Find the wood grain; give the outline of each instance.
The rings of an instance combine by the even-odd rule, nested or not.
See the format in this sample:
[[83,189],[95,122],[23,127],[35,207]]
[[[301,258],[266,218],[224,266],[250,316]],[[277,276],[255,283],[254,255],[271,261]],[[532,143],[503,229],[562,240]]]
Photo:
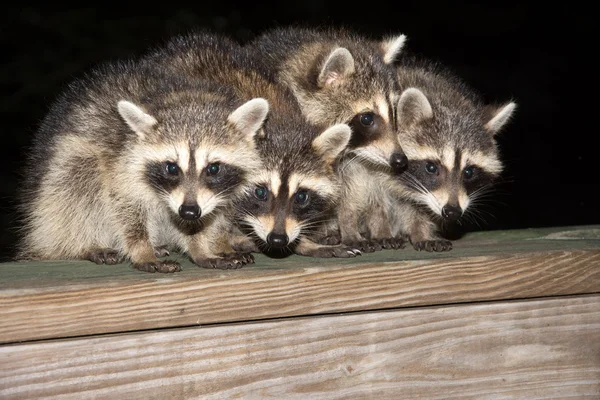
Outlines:
[[229,399],[233,398],[254,399],[513,399],[600,398],[600,295],[422,308],[383,312],[357,313],[316,318],[295,318],[267,322],[224,325],[10,345],[0,347],[0,399]]
[[595,293],[600,292],[600,249],[585,250],[530,252],[511,255],[480,256],[429,260],[373,262],[354,265],[310,266],[299,264],[294,268],[255,270],[251,268],[198,276],[192,271],[175,276],[140,275],[135,279],[92,281],[88,284],[47,286],[0,290],[0,343],[38,339],[198,325],[213,323],[253,320],[290,316],[313,315],[363,310],[561,295]]

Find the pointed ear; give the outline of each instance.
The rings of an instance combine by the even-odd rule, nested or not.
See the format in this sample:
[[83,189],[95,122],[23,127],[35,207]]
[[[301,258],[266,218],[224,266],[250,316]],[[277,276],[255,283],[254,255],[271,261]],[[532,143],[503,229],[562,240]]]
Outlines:
[[500,107],[488,107],[489,115],[491,115],[491,119],[483,127],[493,135],[497,134],[502,128],[511,118],[516,108],[516,103],[511,102]]
[[260,98],[255,98],[250,100],[239,107],[228,116],[228,122],[233,125],[234,129],[244,134],[248,140],[252,140],[263,125],[269,111],[269,105],[266,99]]
[[342,47],[338,47],[330,53],[324,64],[318,77],[318,86],[321,88],[337,83],[354,73],[354,60],[350,52],[346,49]]
[[316,138],[312,141],[312,147],[327,163],[332,164],[340,154],[347,146],[351,137],[351,128],[346,124],[337,124],[330,127],[323,132]]
[[383,50],[384,54],[383,60],[385,64],[392,64],[397,58],[400,54],[404,46],[407,39],[405,35],[402,34],[397,36],[386,39],[381,42],[381,46]]
[[157,124],[157,120],[155,118],[148,114],[139,107],[133,103],[125,100],[118,101],[118,112],[131,129],[136,133],[141,140],[145,140],[154,130],[155,125]]
[[402,126],[408,127],[433,117],[432,107],[424,94],[419,90],[415,88],[408,88],[402,93],[398,102],[398,123]]

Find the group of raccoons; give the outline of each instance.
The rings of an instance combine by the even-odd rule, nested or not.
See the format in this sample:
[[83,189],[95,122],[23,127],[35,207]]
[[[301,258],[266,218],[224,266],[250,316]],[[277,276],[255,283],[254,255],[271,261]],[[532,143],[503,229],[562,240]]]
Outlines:
[[490,188],[503,169],[495,137],[514,113],[515,104],[487,105],[459,79],[437,63],[404,54],[405,35],[376,40],[342,28],[328,29],[289,27],[269,30],[244,45],[218,33],[198,32],[175,37],[134,60],[105,63],[69,85],[52,106],[35,135],[29,155],[21,196],[22,234],[18,259],[87,259],[100,264],[117,264],[129,259],[135,269],[150,272],[177,272],[181,264],[165,258],[172,251],[183,252],[199,267],[229,269],[255,262],[252,252],[278,252],[316,257],[350,257],[382,249],[399,249],[410,243],[416,250],[447,251],[453,244],[440,235],[440,225],[457,219]]

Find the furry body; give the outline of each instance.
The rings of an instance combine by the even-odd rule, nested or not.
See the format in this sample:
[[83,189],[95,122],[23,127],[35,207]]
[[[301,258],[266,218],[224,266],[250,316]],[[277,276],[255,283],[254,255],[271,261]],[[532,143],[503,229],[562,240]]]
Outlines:
[[182,74],[193,79],[206,79],[232,89],[242,98],[263,97],[269,101],[270,109],[268,119],[255,142],[264,167],[254,175],[255,185],[236,201],[237,219],[243,231],[255,239],[253,243],[240,237],[239,248],[254,250],[274,250],[292,251],[297,254],[319,257],[352,257],[358,253],[348,246],[332,246],[320,245],[311,240],[313,233],[326,221],[334,217],[340,193],[338,177],[333,169],[339,154],[347,144],[350,136],[350,129],[347,125],[339,124],[322,129],[316,127],[305,119],[293,95],[284,87],[269,81],[255,71],[245,67],[251,62],[245,50],[229,39],[209,34],[197,33],[174,38],[148,55],[145,60],[173,73]]
[[152,272],[173,272],[181,269],[176,262],[156,258],[169,252],[165,249],[175,249],[188,253],[193,262],[203,267],[236,268],[253,261],[251,255],[234,252],[222,232],[231,224],[224,215],[233,198],[241,193],[246,182],[260,167],[253,139],[268,111],[268,106],[263,99],[246,105],[233,93],[207,82],[186,80],[130,61],[103,65],[72,84],[53,105],[36,134],[31,148],[21,200],[23,223],[20,259],[89,259],[98,263],[115,264],[128,257],[137,269]]
[[282,28],[266,32],[245,46],[252,55],[252,67],[272,81],[288,87],[301,105],[302,111],[309,121],[322,126],[338,123],[348,123],[352,129],[352,137],[336,170],[342,179],[341,194],[338,210],[337,223],[330,226],[330,231],[339,228],[342,243],[359,248],[364,251],[373,251],[382,247],[399,247],[403,245],[402,239],[394,238],[389,230],[378,234],[378,241],[372,241],[360,235],[359,229],[361,220],[368,220],[371,225],[388,226],[388,209],[379,201],[387,195],[385,187],[372,182],[403,172],[408,162],[398,140],[395,124],[395,69],[391,64],[401,49],[405,39],[403,35],[387,40],[377,41],[368,39],[343,30],[324,30],[293,28]]

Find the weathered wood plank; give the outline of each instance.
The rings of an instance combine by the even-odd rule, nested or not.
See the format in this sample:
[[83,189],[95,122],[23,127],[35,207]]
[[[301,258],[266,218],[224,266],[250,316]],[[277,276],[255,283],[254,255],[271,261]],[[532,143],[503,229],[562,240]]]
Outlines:
[[[51,266],[33,268],[29,271],[21,264],[0,265],[0,276],[4,279],[0,287],[0,343],[38,339],[118,332],[281,317],[440,304],[578,294],[600,293],[600,240],[579,238],[571,240],[543,239],[544,235],[578,236],[574,233],[538,230],[536,236],[527,231],[515,231],[511,237],[505,231],[492,236],[483,234],[456,242],[456,249],[444,255],[423,254],[411,250],[389,251],[366,255],[353,260],[329,260],[294,257],[283,260],[272,260],[258,256],[257,265],[234,271],[213,271],[198,269],[188,264],[182,273],[166,276],[135,272],[123,266],[96,266],[92,264],[72,263],[47,263]],[[404,254],[419,255],[421,259],[405,260]],[[596,234],[596,229],[587,229],[586,237]],[[96,276],[88,276],[90,269]]]
[[4,399],[158,399],[177,398],[228,399],[232,398],[339,399],[499,399],[600,398],[600,295],[422,308],[383,312],[358,313],[314,318],[295,318],[265,322],[234,324],[65,340],[55,340],[0,347],[0,397]]

